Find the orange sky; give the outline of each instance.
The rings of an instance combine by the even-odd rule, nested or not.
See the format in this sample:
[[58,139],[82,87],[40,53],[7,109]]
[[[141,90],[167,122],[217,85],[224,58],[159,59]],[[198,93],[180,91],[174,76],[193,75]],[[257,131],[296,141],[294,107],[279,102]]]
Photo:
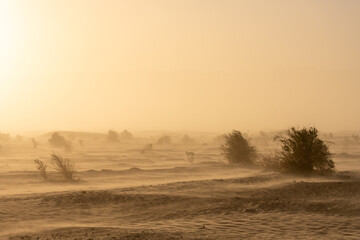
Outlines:
[[181,1],[161,0],[96,1],[86,0],[38,1],[0,0],[0,132],[40,130],[89,130],[102,131],[111,128],[137,130],[182,130],[221,131],[234,129],[245,130],[269,130],[286,128],[292,126],[314,126],[327,131],[360,129],[360,93],[360,1],[340,0],[293,1],[257,0],[242,1],[220,0],[185,0]]

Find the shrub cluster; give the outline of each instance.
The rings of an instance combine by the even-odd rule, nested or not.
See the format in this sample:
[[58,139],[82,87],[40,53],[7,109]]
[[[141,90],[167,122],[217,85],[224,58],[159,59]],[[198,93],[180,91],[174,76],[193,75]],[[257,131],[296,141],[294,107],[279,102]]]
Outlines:
[[335,164],[330,153],[329,148],[325,142],[319,138],[317,129],[312,127],[303,129],[289,128],[284,136],[277,136],[273,139],[281,144],[281,150],[276,153],[275,156],[262,156],[258,154],[256,148],[250,144],[248,140],[238,131],[234,130],[230,133],[225,135],[225,143],[221,146],[224,156],[231,164],[252,165],[256,162],[265,168],[282,172],[305,174],[317,173],[324,174],[328,174],[333,172],[335,168]]

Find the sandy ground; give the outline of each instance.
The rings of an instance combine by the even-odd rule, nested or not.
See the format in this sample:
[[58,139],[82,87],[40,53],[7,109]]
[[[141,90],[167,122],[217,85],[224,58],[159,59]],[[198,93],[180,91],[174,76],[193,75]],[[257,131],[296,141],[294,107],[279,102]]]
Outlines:
[[[335,176],[326,178],[303,178],[264,172],[259,169],[241,169],[228,166],[223,160],[216,145],[200,143],[188,145],[155,146],[153,152],[146,154],[139,153],[145,142],[117,145],[100,145],[94,142],[92,146],[88,141],[87,147],[76,150],[68,156],[76,160],[77,168],[76,177],[82,179],[75,183],[65,183],[56,172],[50,171],[49,180],[45,182],[34,169],[33,161],[35,157],[47,161],[50,149],[45,147],[34,150],[29,147],[9,146],[4,145],[0,157],[0,239],[150,239],[329,239],[360,239],[360,154],[358,146],[345,147],[340,145],[336,150],[340,153],[335,159],[339,170]],[[191,150],[197,153],[194,163],[190,164],[184,155],[185,150]]]
[[346,180],[337,178],[304,180],[273,174],[265,174],[254,177],[216,180],[195,181],[99,191],[78,191],[21,195],[0,198],[1,228],[10,231],[26,231],[26,227],[39,232],[3,235],[12,239],[243,239],[360,239],[360,180],[354,176]]

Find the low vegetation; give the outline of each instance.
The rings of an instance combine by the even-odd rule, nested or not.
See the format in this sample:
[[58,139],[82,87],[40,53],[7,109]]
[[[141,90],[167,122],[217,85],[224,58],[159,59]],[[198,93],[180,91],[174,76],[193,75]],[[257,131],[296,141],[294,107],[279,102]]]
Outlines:
[[170,144],[171,142],[171,137],[167,135],[163,135],[165,136],[160,137],[157,142],[157,144],[163,145],[166,144]]
[[195,156],[194,152],[185,152],[187,157],[187,160],[191,163],[195,162],[194,161]]
[[132,132],[131,134],[128,130],[124,130],[120,135],[121,139],[125,140],[129,141],[127,140],[132,140],[133,138]]
[[182,144],[191,144],[195,143],[195,140],[194,139],[190,137],[186,134],[187,135],[184,135],[181,141]]
[[47,170],[47,165],[45,164],[40,160],[36,159],[37,160],[34,160],[35,165],[41,176],[46,180],[48,179]]
[[119,140],[119,136],[118,132],[117,132],[114,130],[109,130],[107,134],[106,140],[109,142],[118,142]]
[[151,152],[153,148],[153,145],[152,144],[148,144],[144,146],[144,147],[140,152],[143,154]]
[[291,128],[287,130],[285,136],[278,136],[274,139],[280,142],[281,146],[281,150],[278,154],[278,163],[276,167],[282,172],[286,172],[306,174],[315,173],[313,172],[324,174],[331,173],[335,170],[335,165],[328,147],[324,141],[319,138],[317,129],[311,127],[301,129]]
[[229,162],[231,164],[237,164],[245,166],[253,165],[256,159],[257,155],[257,151],[255,147],[251,145],[247,139],[243,137],[242,133],[240,131],[234,130],[231,133],[224,135],[225,139],[225,143],[221,146],[222,151],[225,157]]
[[75,180],[73,174],[74,176],[74,164],[70,159],[64,158],[61,156],[57,154],[52,154],[51,157],[52,163],[55,170],[63,176],[65,180],[69,181],[73,181]]
[[71,142],[67,140],[57,132],[54,132],[51,137],[48,141],[51,146],[57,148],[65,148],[63,149],[67,152],[71,152],[73,148]]
[[36,149],[38,145],[38,142],[33,138],[31,138],[32,144],[34,149]]

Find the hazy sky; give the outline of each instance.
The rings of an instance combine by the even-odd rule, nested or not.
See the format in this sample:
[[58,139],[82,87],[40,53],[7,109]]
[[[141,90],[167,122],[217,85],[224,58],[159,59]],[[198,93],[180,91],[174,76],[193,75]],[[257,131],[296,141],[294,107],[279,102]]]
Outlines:
[[263,0],[236,1],[228,0],[139,0],[97,1],[85,0],[33,1],[0,0],[0,131],[57,130],[106,130],[110,128],[136,130],[201,130],[220,131],[233,129],[246,130],[269,130],[286,128],[292,126],[314,126],[328,131],[360,129],[360,1],[340,0],[289,1]]

